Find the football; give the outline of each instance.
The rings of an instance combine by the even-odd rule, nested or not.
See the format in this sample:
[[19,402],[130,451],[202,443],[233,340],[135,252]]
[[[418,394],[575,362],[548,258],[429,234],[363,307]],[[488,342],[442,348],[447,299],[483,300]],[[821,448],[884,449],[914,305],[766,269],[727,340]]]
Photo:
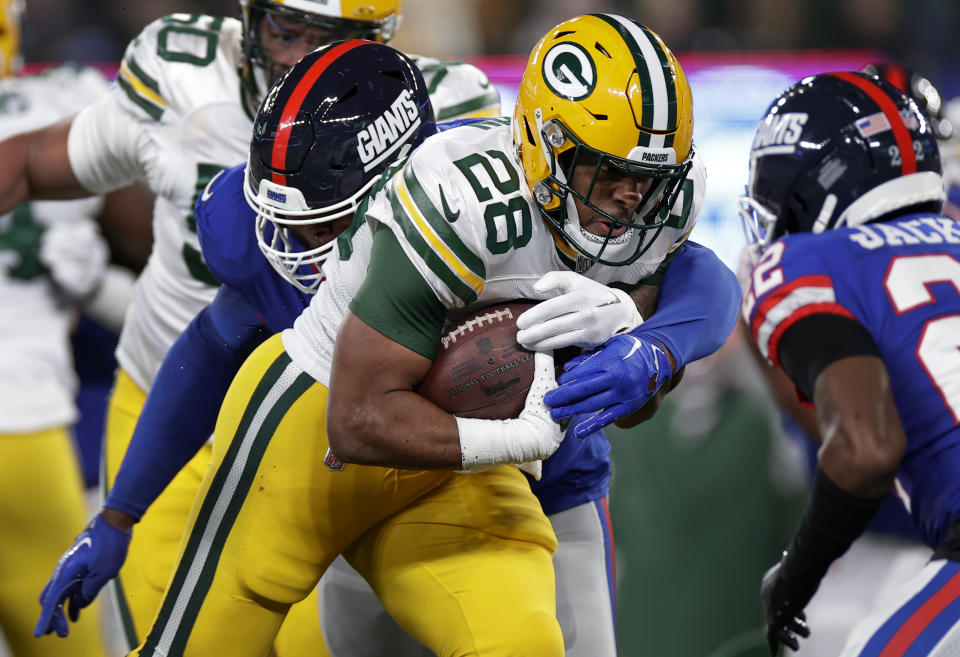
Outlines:
[[529,301],[511,301],[491,305],[481,309],[444,330],[439,351],[432,366],[415,391],[449,413],[465,417],[488,419],[507,419],[517,417],[522,410],[534,373],[534,354],[516,343],[516,319],[524,311],[537,303]]

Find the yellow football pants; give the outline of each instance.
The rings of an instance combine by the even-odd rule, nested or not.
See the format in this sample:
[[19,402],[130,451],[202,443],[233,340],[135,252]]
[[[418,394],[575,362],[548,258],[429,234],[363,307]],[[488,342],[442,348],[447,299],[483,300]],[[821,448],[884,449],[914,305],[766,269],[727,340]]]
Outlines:
[[[177,551],[195,496],[210,462],[211,446],[207,443],[188,463],[148,509],[134,530],[126,560],[118,576],[110,585],[115,588],[118,610],[129,650],[138,644],[152,623],[175,562]],[[121,368],[108,404],[103,469],[108,488],[112,486],[147,396]],[[274,655],[278,657],[297,657],[301,655],[329,657],[322,638],[316,596],[314,592],[289,617],[277,639]]]
[[40,614],[39,595],[60,557],[88,521],[83,483],[72,437],[64,427],[34,433],[0,435],[0,499],[3,503],[0,509],[0,626],[14,657],[60,657],[64,655],[96,656],[105,654],[99,605],[95,602],[83,610],[77,623],[71,623],[68,638],[62,639],[53,634],[37,639],[31,635]]
[[520,471],[509,465],[473,475],[347,465],[342,471],[332,471],[323,463],[328,444],[325,429],[326,389],[292,364],[276,335],[258,348],[240,369],[221,408],[215,433],[213,459],[191,512],[190,531],[184,534],[179,561],[155,622],[144,643],[132,655],[155,657],[263,657],[290,606],[311,592],[330,562],[342,551],[371,584],[389,612],[420,642],[442,657],[474,655],[493,657],[503,655],[562,656],[564,647],[555,614],[555,593],[551,556],[557,542],[549,522]]

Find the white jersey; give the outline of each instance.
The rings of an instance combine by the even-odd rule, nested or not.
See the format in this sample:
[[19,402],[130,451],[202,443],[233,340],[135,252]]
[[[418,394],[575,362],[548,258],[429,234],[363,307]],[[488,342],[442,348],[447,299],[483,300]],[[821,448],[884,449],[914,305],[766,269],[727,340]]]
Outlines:
[[[69,160],[78,179],[86,188],[100,192],[115,189],[143,177],[157,196],[154,212],[154,249],[139,279],[125,320],[117,352],[118,363],[142,389],[148,391],[167,350],[196,314],[214,299],[217,283],[202,260],[192,210],[198,196],[218,170],[247,160],[253,117],[242,97],[240,71],[242,25],[237,19],[178,13],[152,22],[127,47],[114,89],[102,101],[78,114],[69,136]],[[474,66],[452,66],[450,75],[440,75],[436,82],[438,98],[450,106],[489,96],[489,81]]]
[[[61,223],[75,225],[79,220],[92,222],[102,209],[101,199],[91,198],[77,201],[37,202],[26,203],[0,218],[0,433],[32,432],[74,423],[78,417],[75,405],[76,381],[69,338],[73,309],[59,298],[38,256],[42,233]],[[105,94],[108,88],[107,80],[95,68],[60,66],[37,75],[0,80],[0,138],[41,127],[66,117]]]
[[[348,260],[341,240],[341,257],[325,264],[326,280],[307,309],[283,335],[284,348],[296,364],[320,382],[328,385],[335,337],[350,302],[363,281],[369,261],[370,227],[385,226],[394,233],[412,264],[452,316],[504,300],[545,298],[532,287],[545,272],[577,269],[578,257],[541,218],[514,151],[509,119],[499,118],[445,132],[427,140],[395,174],[388,171],[366,211],[368,225],[357,232]],[[582,274],[603,284],[620,283],[632,286],[654,275],[665,260],[684,242],[693,228],[704,198],[706,171],[698,156],[661,232],[650,231],[645,239],[653,240],[644,254],[631,265],[614,267],[596,264],[585,269]]]

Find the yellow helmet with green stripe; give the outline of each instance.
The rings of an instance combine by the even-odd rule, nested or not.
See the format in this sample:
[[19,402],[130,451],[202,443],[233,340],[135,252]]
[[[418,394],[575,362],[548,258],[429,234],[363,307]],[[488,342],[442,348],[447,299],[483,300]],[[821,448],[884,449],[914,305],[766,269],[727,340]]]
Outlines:
[[[675,56],[652,30],[632,20],[612,14],[592,14],[571,19],[553,28],[534,48],[521,80],[513,118],[514,139],[527,181],[544,218],[560,230],[562,239],[583,255],[603,264],[624,265],[636,260],[654,240],[666,219],[692,162],[694,150],[692,140],[693,124],[691,90]],[[575,191],[568,184],[573,167],[584,164],[620,169],[635,175],[657,179],[634,216],[625,222],[605,214],[617,226],[628,226],[628,231],[616,237],[593,235],[580,228],[573,197],[600,212],[589,200],[589,192]]]
[[260,103],[270,85],[271,75],[264,74],[264,69],[271,69],[274,77],[288,69],[288,65],[275,61],[264,52],[260,42],[261,21],[278,17],[312,27],[326,34],[326,43],[342,40],[361,39],[387,43],[392,39],[401,20],[402,0],[238,0],[243,26],[242,51],[243,58],[241,75],[245,93],[251,97],[254,106]]
[[8,77],[16,74],[22,66],[22,59],[20,51],[21,41],[21,21],[24,8],[24,0],[1,0],[0,5],[0,77]]

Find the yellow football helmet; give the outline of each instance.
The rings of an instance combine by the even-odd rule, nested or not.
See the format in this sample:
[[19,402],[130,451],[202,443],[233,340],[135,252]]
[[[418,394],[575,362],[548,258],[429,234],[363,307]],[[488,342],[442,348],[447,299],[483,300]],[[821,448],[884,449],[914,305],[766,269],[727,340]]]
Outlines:
[[[561,239],[589,260],[613,266],[627,265],[639,258],[656,238],[668,218],[670,209],[692,164],[694,149],[692,141],[693,124],[691,90],[675,56],[652,30],[629,19],[611,14],[596,14],[577,17],[555,27],[534,47],[521,80],[513,118],[514,141],[527,181],[544,218],[559,231]],[[586,164],[595,166],[593,182],[601,168],[611,168],[656,180],[634,216],[625,221],[611,216],[590,202],[593,181],[585,192],[575,190],[568,183],[575,166]],[[574,197],[611,221],[609,234],[597,236],[580,227]],[[613,232],[622,225],[628,229],[614,238]]]
[[0,5],[0,76],[5,77],[12,76],[19,72],[22,65],[22,57],[20,52],[21,38],[21,22],[24,9],[24,0],[1,0]]
[[284,71],[289,67],[265,55],[260,43],[260,28],[264,18],[269,19],[276,16],[322,29],[329,35],[327,42],[360,38],[385,43],[391,40],[401,20],[402,0],[340,0],[334,3],[327,0],[239,0],[243,29],[243,63],[242,78],[245,90],[252,98],[255,107],[269,88],[270,70],[274,72]]

